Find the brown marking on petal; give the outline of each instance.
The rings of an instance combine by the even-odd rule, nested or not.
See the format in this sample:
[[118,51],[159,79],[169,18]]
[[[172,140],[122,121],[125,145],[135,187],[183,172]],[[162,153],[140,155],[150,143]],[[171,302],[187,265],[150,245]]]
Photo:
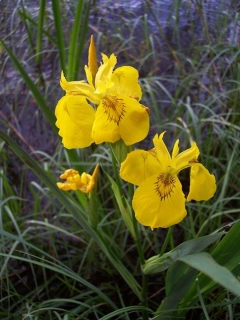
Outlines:
[[170,196],[173,191],[174,187],[175,189],[175,184],[176,180],[171,174],[167,173],[162,173],[157,177],[157,181],[155,182],[156,186],[155,190],[160,198],[161,201],[164,200]]
[[122,99],[119,98],[115,96],[105,96],[103,99],[102,103],[104,107],[105,111],[103,112],[106,113],[108,117],[108,120],[117,123],[118,126],[120,122],[122,118],[123,118],[126,111],[125,110],[125,105]]
[[151,110],[147,107],[142,104],[141,105],[144,109],[145,107],[145,111],[149,114],[150,114]]
[[198,163],[198,162],[197,158],[193,158],[193,159],[188,162],[190,163]]
[[125,78],[125,75],[123,71],[118,72],[120,71],[116,72],[115,73],[116,78],[117,76],[119,83],[122,76],[123,77]]
[[153,156],[159,161],[157,157],[157,152],[155,147],[147,151],[152,155]]
[[130,98],[135,99],[137,101],[139,101],[140,100],[138,96],[134,94],[130,96]]

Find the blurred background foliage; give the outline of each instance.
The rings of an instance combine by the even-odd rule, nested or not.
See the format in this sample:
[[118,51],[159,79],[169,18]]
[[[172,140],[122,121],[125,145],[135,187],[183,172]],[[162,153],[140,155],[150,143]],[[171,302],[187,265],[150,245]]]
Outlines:
[[[153,0],[120,1],[102,0],[88,1],[74,0],[7,1],[1,0],[0,5],[1,18],[0,73],[0,109],[1,129],[17,143],[15,153],[3,139],[0,145],[0,165],[1,281],[1,319],[141,319],[141,309],[135,292],[129,287],[96,244],[98,238],[94,239],[79,223],[76,209],[86,216],[84,197],[77,193],[58,196],[45,184],[58,179],[63,170],[72,167],[90,172],[97,162],[111,175],[110,154],[108,148],[102,145],[80,150],[67,151],[63,149],[55,127],[54,109],[58,100],[64,94],[59,85],[60,71],[64,70],[68,80],[85,79],[84,66],[87,62],[87,52],[90,35],[94,35],[100,62],[102,52],[108,55],[115,52],[119,65],[130,65],[138,69],[143,93],[142,103],[151,109],[151,128],[148,138],[136,146],[151,149],[154,134],[167,130],[166,143],[169,147],[179,137],[182,150],[188,147],[191,141],[196,141],[201,151],[200,160],[216,177],[218,189],[214,198],[205,203],[188,203],[188,217],[175,229],[168,249],[172,249],[183,241],[206,235],[238,220],[240,208],[239,155],[239,136],[240,32],[240,10],[238,2],[233,0],[210,1],[196,0],[157,1]],[[100,213],[101,219],[99,228],[103,228],[111,249],[138,282],[141,272],[134,243],[122,220],[109,182],[100,173],[99,184]],[[239,299],[217,286],[215,291],[205,295],[203,299],[189,305],[181,319],[239,319]],[[165,230],[152,231],[142,227],[142,243],[147,259],[158,251],[166,234]],[[155,312],[164,297],[164,276],[158,275],[149,279],[149,309]],[[24,151],[35,161],[32,166],[21,160],[20,150]],[[188,176],[183,172],[181,180],[187,193]],[[69,200],[68,208],[62,204]],[[42,179],[44,171],[47,180]],[[34,167],[37,162],[40,168]]]

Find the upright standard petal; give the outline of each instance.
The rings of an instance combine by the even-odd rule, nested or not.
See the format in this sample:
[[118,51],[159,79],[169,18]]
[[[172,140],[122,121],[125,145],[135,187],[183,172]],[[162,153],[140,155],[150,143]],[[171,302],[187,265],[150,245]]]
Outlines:
[[198,201],[205,200],[209,200],[214,194],[216,190],[216,182],[215,177],[214,175],[209,173],[209,172],[202,164],[198,163],[192,165],[190,173],[190,189],[189,193],[187,197],[187,201],[195,200]]
[[136,218],[142,225],[151,227],[151,229],[162,227],[163,228],[167,228],[182,221],[186,215],[185,202],[185,198],[183,193],[181,184],[177,177],[163,171],[162,173],[152,176],[146,180],[136,189],[132,203]]
[[120,170],[120,177],[124,180],[138,186],[148,178],[153,175],[158,173],[159,171],[159,167],[160,165],[156,157],[153,156],[150,152],[142,150],[134,150],[127,155],[127,157],[124,162],[122,162]]
[[156,154],[161,164],[166,167],[171,166],[172,160],[168,150],[163,140],[163,135],[164,137],[165,132],[162,132],[160,135],[156,134],[153,139],[153,141],[155,148]]
[[57,120],[56,125],[59,129],[59,135],[63,138],[62,140],[64,147],[68,149],[77,148],[82,148],[90,146],[93,142],[92,135],[91,137],[92,128],[95,116],[95,112],[93,108],[87,103],[85,98],[77,95],[67,95],[60,99],[56,107],[55,113]]
[[98,69],[95,80],[95,86],[97,90],[98,88],[99,82],[100,80],[103,84],[104,83],[107,81],[108,78],[110,81],[112,74],[113,70],[117,62],[116,56],[113,53],[109,58],[104,54],[102,54],[103,63]]
[[192,142],[192,143],[191,147],[178,154],[175,159],[176,161],[176,173],[178,173],[182,170],[191,166],[191,163],[197,163],[197,159],[200,153],[200,152],[195,142]]
[[141,100],[142,95],[142,91],[140,86],[138,82],[138,78],[139,76],[138,72],[135,68],[128,66],[124,66],[116,69],[113,73],[111,80],[113,81],[114,85],[111,90],[115,92],[118,94],[123,94],[129,97],[136,99],[137,101]]

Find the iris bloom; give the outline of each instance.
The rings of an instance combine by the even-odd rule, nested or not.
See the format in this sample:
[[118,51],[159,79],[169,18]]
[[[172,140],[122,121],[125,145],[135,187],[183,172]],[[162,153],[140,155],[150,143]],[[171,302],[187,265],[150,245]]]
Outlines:
[[59,129],[59,134],[62,138],[63,145],[68,149],[75,148],[83,148],[89,146],[94,142],[98,144],[105,142],[113,143],[122,139],[126,145],[131,145],[142,140],[147,136],[149,129],[149,109],[139,103],[142,96],[141,86],[138,83],[138,72],[135,68],[128,66],[120,67],[114,70],[117,60],[114,54],[109,57],[102,53],[102,63],[98,69],[96,61],[96,53],[94,43],[92,38],[90,43],[88,64],[85,68],[87,82],[81,81],[67,81],[62,71],[60,84],[62,89],[66,91],[66,95],[59,100],[55,112],[57,119],[56,125]]
[[[175,142],[171,157],[163,140],[164,132],[159,135],[155,135],[153,140],[154,148],[148,151],[138,150],[129,153],[126,159],[121,165],[120,174],[121,178],[129,182],[138,186],[133,197],[132,203],[136,218],[140,223],[153,229],[159,227],[166,228],[180,222],[186,215],[185,201],[194,200],[198,201],[210,199],[214,194],[216,190],[215,178],[197,159],[200,153],[198,147],[194,141],[191,147],[183,152],[179,153],[179,139]],[[182,186],[177,176],[180,171],[190,166],[190,188],[186,200],[182,190]]]
[[92,175],[90,175],[84,172],[80,175],[79,174],[77,170],[71,169],[66,170],[60,177],[61,179],[65,179],[66,181],[62,183],[60,182],[57,183],[58,188],[65,191],[74,190],[79,190],[84,193],[88,193],[92,191],[95,186],[97,180],[98,170],[98,165],[97,165]]

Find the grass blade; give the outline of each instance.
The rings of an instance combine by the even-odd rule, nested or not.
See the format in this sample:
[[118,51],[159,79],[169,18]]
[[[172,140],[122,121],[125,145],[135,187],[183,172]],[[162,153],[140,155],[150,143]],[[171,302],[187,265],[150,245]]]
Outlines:
[[57,188],[56,183],[52,176],[51,176],[39,166],[37,162],[33,159],[11,138],[7,134],[0,130],[0,136],[12,150],[33,172],[51,191],[58,199],[67,210],[78,220],[81,225],[92,238],[98,245],[108,258],[113,265],[124,279],[132,290],[137,296],[141,301],[141,297],[140,286],[136,280],[133,276],[126,268],[119,258],[113,252],[108,249],[109,243],[105,240],[103,231],[102,233],[98,230],[93,230],[85,219],[85,218],[80,209],[80,208],[73,204],[66,195],[64,195],[62,191]]
[[40,3],[39,13],[38,20],[38,31],[37,36],[36,53],[36,64],[39,65],[41,60],[42,41],[43,28],[44,22],[44,18],[45,10],[46,0],[41,0]]
[[25,82],[28,87],[31,91],[34,97],[41,108],[44,114],[48,120],[54,132],[57,132],[57,127],[56,129],[55,123],[56,119],[53,113],[53,112],[47,104],[44,98],[33,81],[32,80],[28,75],[19,61],[8,47],[4,42],[3,40],[0,40],[2,42],[0,42],[3,47],[6,51],[13,62],[16,68],[19,72],[22,78]]
[[[77,61],[79,61],[80,60],[79,49],[81,53],[82,51],[83,43],[79,42],[78,44],[79,32],[80,34],[81,24],[83,28],[84,25],[86,25],[82,23],[83,15],[84,2],[83,0],[79,0],[77,5],[75,14],[74,19],[73,27],[71,32],[71,36],[69,49],[68,58],[68,66],[67,75],[68,81],[73,80],[74,80],[78,72],[78,70],[76,67]],[[81,38],[85,38],[85,33],[81,31]]]
[[62,25],[60,6],[60,1],[58,1],[52,0],[52,7],[54,18],[55,27],[57,39],[57,43],[60,59],[61,69],[62,69],[65,74],[66,72],[66,62],[65,47],[63,29],[62,30],[63,23]]

